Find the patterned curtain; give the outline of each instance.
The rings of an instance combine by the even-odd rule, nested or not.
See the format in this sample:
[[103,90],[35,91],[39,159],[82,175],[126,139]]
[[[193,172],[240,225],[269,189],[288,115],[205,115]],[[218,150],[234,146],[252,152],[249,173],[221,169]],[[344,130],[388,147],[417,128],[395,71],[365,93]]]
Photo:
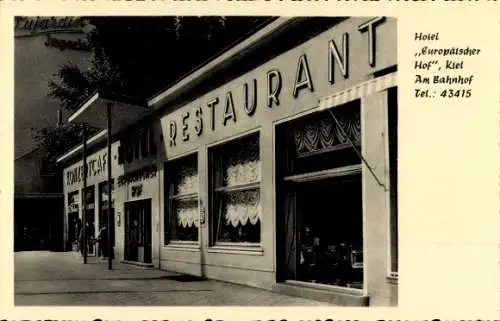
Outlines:
[[260,189],[252,189],[254,190],[237,191],[229,194],[227,202],[225,203],[224,214],[226,222],[226,225],[231,225],[236,228],[238,225],[245,226],[248,222],[252,225],[256,225],[259,220],[261,215],[260,208]]
[[[223,180],[226,187],[236,186],[251,183],[259,182],[261,178],[260,165],[259,148],[258,139],[254,140],[245,140],[235,146],[232,146],[230,155],[226,160],[223,171],[224,175]],[[228,192],[224,198],[225,200],[221,209],[221,214],[225,219],[225,224],[236,227],[240,224],[244,227],[248,222],[252,225],[256,225],[260,218],[260,188],[253,188],[244,190]]]
[[339,145],[347,143],[347,136],[354,142],[361,142],[361,127],[360,114],[358,113],[335,115],[342,129],[337,126],[331,115],[322,113],[321,117],[317,117],[310,119],[306,122],[298,123],[293,130],[293,135],[297,154],[302,154],[319,151]]
[[[187,200],[179,200],[175,202],[175,211],[177,219],[177,225],[185,228],[194,226],[198,227],[199,223],[198,200],[191,198]],[[183,166],[179,168],[177,179],[175,183],[174,192],[178,195],[184,195],[198,193],[199,183],[197,168],[191,165],[192,166]]]
[[179,171],[178,175],[179,175],[177,180],[176,185],[175,193],[182,195],[194,193],[198,193],[199,183],[197,169],[192,166],[182,166]]
[[183,227],[183,228],[195,226],[195,227],[199,227],[198,203],[197,200],[188,200],[184,201],[179,201],[176,206],[177,222],[178,225]]
[[234,149],[232,155],[227,160],[224,172],[224,186],[232,186],[261,181],[260,180],[260,163],[258,146],[258,142],[252,142],[241,144]]

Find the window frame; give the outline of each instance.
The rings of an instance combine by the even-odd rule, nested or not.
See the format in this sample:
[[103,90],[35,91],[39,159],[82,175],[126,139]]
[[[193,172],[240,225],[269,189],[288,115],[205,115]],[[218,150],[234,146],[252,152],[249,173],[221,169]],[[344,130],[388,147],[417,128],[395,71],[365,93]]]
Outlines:
[[[201,241],[200,237],[201,235],[200,229],[203,227],[200,221],[197,233],[197,240],[185,240],[173,239],[172,229],[176,228],[177,220],[176,213],[174,210],[174,205],[175,201],[190,200],[196,201],[198,216],[200,213],[200,190],[201,186],[199,183],[197,192],[185,194],[172,194],[172,190],[175,186],[175,180],[178,178],[177,173],[173,176],[168,175],[172,170],[177,168],[191,158],[195,161],[196,175],[200,183],[200,174],[198,156],[198,151],[193,151],[171,159],[164,162],[164,168],[166,169],[164,173],[164,194],[165,198],[164,209],[164,235],[163,246],[168,247],[198,247]],[[175,225],[171,223],[175,221]]]
[[[209,247],[207,251],[211,253],[227,253],[238,254],[263,255],[262,238],[262,217],[259,218],[260,227],[259,236],[259,242],[238,242],[218,241],[218,232],[215,227],[216,221],[219,217],[220,213],[216,214],[220,209],[220,199],[215,195],[234,191],[247,191],[257,189],[260,200],[262,196],[262,176],[255,182],[239,184],[234,186],[217,186],[214,177],[217,157],[223,157],[221,151],[229,145],[236,144],[242,140],[249,139],[255,135],[257,145],[259,164],[258,164],[260,172],[262,173],[262,160],[261,141],[262,137],[260,128],[256,128],[220,141],[207,145],[208,175],[209,182],[208,191],[208,201]],[[262,205],[259,200],[259,211],[262,216]]]
[[[73,190],[75,191],[67,192],[67,212],[70,213],[78,213],[80,208],[81,198],[81,194],[79,190]],[[73,199],[71,198],[75,195],[76,195],[76,200],[73,202],[69,202]],[[76,208],[73,208],[70,206],[75,205]]]
[[99,231],[103,223],[107,224],[108,222],[100,221],[103,217],[103,211],[107,211],[108,215],[112,214],[113,220],[113,227],[108,227],[108,233],[112,230],[111,236],[112,242],[112,247],[116,246],[116,223],[117,225],[116,214],[117,212],[115,204],[116,200],[116,191],[115,180],[113,177],[111,180],[111,192],[108,191],[108,197],[111,198],[111,209],[108,208],[108,200],[103,200],[103,191],[108,188],[108,180],[104,180],[96,184],[98,192],[97,197],[98,201],[98,205],[97,214],[99,223],[95,230]]
[[[292,156],[293,153],[287,148],[282,160],[287,165],[283,168],[277,169],[278,161],[274,163],[275,191],[275,197],[279,195],[284,196],[286,191],[291,184],[298,185],[309,182],[319,182],[323,180],[334,179],[344,177],[355,177],[360,180],[361,193],[363,194],[363,162],[360,158],[356,163],[350,164],[338,164],[326,169],[313,170],[302,173],[296,173],[295,163],[296,159],[317,155],[326,154],[333,152],[347,150],[353,148],[349,143],[341,143],[330,148],[310,153],[307,155],[296,157]],[[362,101],[363,97],[356,97],[323,110],[313,109],[300,114],[285,118],[275,122],[273,128],[274,143],[273,152],[276,160],[277,144],[276,137],[284,130],[291,128],[293,122],[302,120],[308,117],[313,117],[317,114],[324,112],[326,113],[328,109],[334,112],[339,109],[347,110],[343,108],[357,108],[359,113],[361,130],[360,139],[353,142],[358,151],[362,153],[363,126]],[[352,288],[329,284],[311,283],[287,278],[284,264],[278,268],[278,272],[277,281],[289,284],[295,284],[308,287],[320,289],[329,289],[357,295],[364,293],[367,285],[365,269],[367,265],[365,257],[366,251],[364,244],[365,236],[364,225],[362,234],[363,270],[363,277],[362,288]],[[292,200],[293,214],[297,220],[298,211],[297,208],[297,189],[291,192]],[[291,137],[285,135],[280,141],[280,143],[286,145],[290,144]],[[364,198],[362,194],[362,216],[364,221]],[[284,260],[286,256],[280,256],[277,260]],[[282,245],[288,242],[281,240]],[[278,215],[278,207],[276,207],[276,215]]]

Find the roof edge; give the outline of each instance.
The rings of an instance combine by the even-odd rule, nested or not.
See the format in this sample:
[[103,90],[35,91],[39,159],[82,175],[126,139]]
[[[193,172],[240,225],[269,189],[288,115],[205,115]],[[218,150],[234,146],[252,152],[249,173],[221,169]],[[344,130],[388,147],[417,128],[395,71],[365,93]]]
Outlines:
[[226,62],[241,54],[257,44],[261,40],[282,29],[296,19],[295,17],[280,17],[262,28],[253,34],[248,38],[232,47],[225,52],[214,58],[199,68],[186,75],[177,82],[169,86],[164,90],[157,94],[147,99],[147,106],[156,109],[163,106],[163,102],[170,96],[181,90],[190,84],[198,81],[202,78],[210,74],[213,69],[222,65]]
[[[63,163],[67,161],[69,159],[80,154],[80,151],[83,150],[83,144],[79,144],[61,156],[57,158],[56,163]],[[107,135],[107,129],[104,129],[91,137],[87,139],[86,144],[92,146],[103,140]]]
[[147,101],[136,97],[126,96],[126,95],[115,92],[99,90],[95,90],[90,94],[85,97],[77,106],[75,110],[68,118],[68,122],[72,122],[81,114],[95,101],[100,98],[100,99],[119,102],[124,104],[140,106],[146,108],[148,107]]

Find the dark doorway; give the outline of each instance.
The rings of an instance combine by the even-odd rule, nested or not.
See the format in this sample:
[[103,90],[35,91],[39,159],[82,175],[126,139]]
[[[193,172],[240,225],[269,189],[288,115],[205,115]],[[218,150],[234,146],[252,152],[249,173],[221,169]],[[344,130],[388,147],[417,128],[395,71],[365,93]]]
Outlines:
[[16,197],[14,203],[14,250],[19,251],[45,250],[60,251],[64,250],[64,211],[63,213],[64,203],[62,197],[30,197],[24,198],[20,197]]
[[81,227],[81,219],[80,221],[78,212],[72,212],[68,213],[68,244],[67,246],[69,250],[77,250],[77,244],[79,240],[79,235]]
[[[87,254],[92,256],[96,254],[95,251],[96,230],[95,227],[95,210],[94,208],[90,209],[86,208],[88,209],[85,212],[85,224],[87,228],[86,230],[87,246]],[[93,208],[93,203],[92,206],[88,206]]]
[[125,203],[125,260],[130,261],[146,263],[152,263],[152,253],[151,244],[152,240],[151,229],[151,199],[150,199]]
[[[115,247],[115,212],[114,208],[111,208],[111,211],[110,224],[108,227],[108,209],[106,208],[101,207],[99,222],[99,229],[103,228],[103,225],[107,227],[109,232],[111,235],[111,242],[112,240],[111,246]],[[107,242],[107,239],[102,241]]]

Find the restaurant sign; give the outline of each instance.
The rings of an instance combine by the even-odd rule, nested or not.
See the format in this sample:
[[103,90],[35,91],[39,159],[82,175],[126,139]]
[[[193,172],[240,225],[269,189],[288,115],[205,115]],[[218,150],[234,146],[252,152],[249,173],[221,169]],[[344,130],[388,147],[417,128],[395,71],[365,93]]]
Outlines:
[[[201,136],[206,126],[213,132],[220,124],[224,127],[231,123],[236,123],[240,113],[249,117],[254,115],[257,108],[257,95],[264,95],[266,107],[271,108],[280,105],[283,98],[284,75],[282,70],[276,68],[267,70],[264,85],[259,85],[256,78],[252,79],[241,84],[242,99],[235,99],[236,93],[230,90],[220,97],[209,97],[205,103],[193,106],[193,110],[183,112],[177,120],[170,120],[167,125],[168,137],[168,143],[170,147],[175,146],[180,142],[188,142],[192,136]],[[338,75],[345,80],[350,77],[350,67],[364,65],[375,68],[377,59],[376,36],[377,28],[385,22],[385,17],[376,17],[359,24],[356,31],[366,37],[365,47],[361,49],[366,53],[364,62],[350,60],[350,33],[344,32],[339,42],[331,39],[324,43],[327,53],[324,59],[325,67],[324,80],[333,86],[338,80]],[[321,79],[313,79],[310,66],[310,57],[304,53],[296,58],[294,81],[291,85],[291,96],[295,99],[303,93],[311,93],[315,92],[316,82]],[[216,109],[222,111],[217,113],[223,117],[216,119]]]

